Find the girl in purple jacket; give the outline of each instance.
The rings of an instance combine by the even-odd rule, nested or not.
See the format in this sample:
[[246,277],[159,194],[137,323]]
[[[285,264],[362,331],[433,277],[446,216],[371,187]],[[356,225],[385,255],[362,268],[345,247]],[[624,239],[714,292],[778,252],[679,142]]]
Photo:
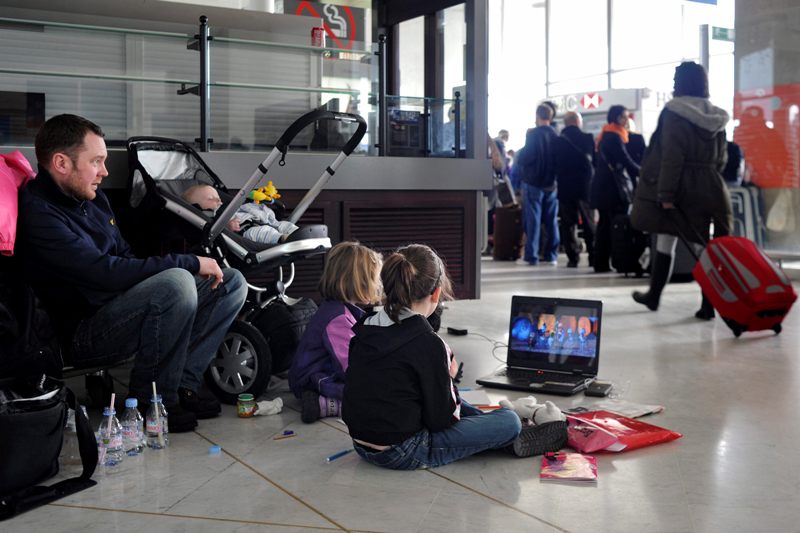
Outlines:
[[342,242],[333,247],[329,252],[319,288],[323,301],[308,325],[300,342],[288,375],[289,384],[294,395],[302,400],[302,422],[309,423],[326,416],[341,416],[341,403],[348,360],[349,343],[354,334],[351,328],[364,313],[361,306],[379,303],[382,297],[382,288],[380,280],[381,256],[376,252],[355,242]]

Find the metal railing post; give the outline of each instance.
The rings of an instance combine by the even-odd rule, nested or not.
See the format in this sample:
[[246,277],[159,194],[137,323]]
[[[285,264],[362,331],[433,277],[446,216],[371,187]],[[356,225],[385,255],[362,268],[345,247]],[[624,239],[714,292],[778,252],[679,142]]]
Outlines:
[[454,110],[454,139],[455,143],[454,152],[454,157],[458,158],[460,157],[461,135],[460,127],[461,121],[460,110],[461,104],[460,95],[460,91],[455,91]]
[[209,138],[210,120],[210,42],[213,38],[210,34],[207,16],[200,16],[199,33],[187,43],[187,49],[199,51],[200,57],[200,84],[191,87],[181,84],[181,89],[177,90],[177,95],[194,94],[200,96],[200,137],[195,139],[201,152],[207,152],[213,139]]
[[386,155],[386,144],[388,136],[388,124],[387,115],[388,111],[387,98],[387,37],[384,33],[378,36],[379,41],[377,54],[379,59],[379,83],[378,90],[379,94],[378,109],[378,155],[382,156]]

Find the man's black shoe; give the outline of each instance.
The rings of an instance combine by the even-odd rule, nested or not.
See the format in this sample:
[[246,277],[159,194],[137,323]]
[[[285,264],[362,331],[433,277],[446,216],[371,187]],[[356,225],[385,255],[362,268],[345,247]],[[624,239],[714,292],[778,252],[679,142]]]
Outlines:
[[578,261],[575,261],[569,260],[566,266],[569,268],[577,268],[578,266]]
[[164,406],[167,412],[168,429],[169,433],[179,433],[192,431],[198,425],[197,418],[194,413],[187,410],[178,403]]
[[213,418],[219,415],[221,411],[221,407],[220,403],[212,394],[201,386],[196,392],[186,388],[179,387],[178,391],[179,403],[186,410],[191,412],[199,419]]

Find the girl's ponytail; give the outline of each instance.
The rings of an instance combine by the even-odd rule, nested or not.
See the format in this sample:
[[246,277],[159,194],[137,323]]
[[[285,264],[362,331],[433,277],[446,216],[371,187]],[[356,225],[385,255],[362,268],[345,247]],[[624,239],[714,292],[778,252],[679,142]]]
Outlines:
[[385,297],[384,310],[394,322],[399,322],[400,311],[404,308],[410,308],[413,303],[432,294],[437,288],[442,287],[442,297],[448,299],[452,297],[450,281],[442,261],[429,246],[418,244],[413,244],[399,249],[384,260],[381,276]]

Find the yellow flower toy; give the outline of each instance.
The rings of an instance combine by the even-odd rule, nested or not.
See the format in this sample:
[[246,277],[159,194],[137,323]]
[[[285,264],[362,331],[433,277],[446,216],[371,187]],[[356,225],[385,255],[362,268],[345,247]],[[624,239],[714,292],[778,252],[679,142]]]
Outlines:
[[253,190],[249,193],[248,198],[258,205],[263,202],[268,204],[281,197],[276,187],[274,186],[272,181],[269,181],[267,185]]

